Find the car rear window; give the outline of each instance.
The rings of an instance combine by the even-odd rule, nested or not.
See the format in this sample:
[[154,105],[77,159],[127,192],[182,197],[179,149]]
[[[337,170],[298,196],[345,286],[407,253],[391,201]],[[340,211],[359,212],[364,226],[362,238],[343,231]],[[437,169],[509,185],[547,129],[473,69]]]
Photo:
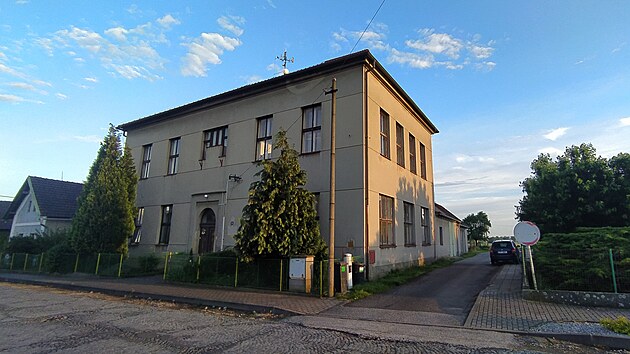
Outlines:
[[493,242],[493,247],[496,248],[511,248],[511,242],[495,242],[494,244]]

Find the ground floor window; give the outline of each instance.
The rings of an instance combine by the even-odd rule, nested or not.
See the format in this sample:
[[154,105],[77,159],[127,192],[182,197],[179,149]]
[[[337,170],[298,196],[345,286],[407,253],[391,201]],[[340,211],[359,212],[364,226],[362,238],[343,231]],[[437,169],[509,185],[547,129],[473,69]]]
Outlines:
[[394,228],[393,220],[394,212],[394,199],[390,197],[383,195],[379,195],[379,226],[380,242],[380,246],[385,247],[395,247]]

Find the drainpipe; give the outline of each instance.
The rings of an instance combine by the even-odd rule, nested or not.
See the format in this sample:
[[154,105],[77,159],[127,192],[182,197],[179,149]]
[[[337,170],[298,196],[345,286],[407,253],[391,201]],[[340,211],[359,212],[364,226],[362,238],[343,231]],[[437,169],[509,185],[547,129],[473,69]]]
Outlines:
[[226,231],[226,216],[227,212],[228,200],[229,183],[231,180],[237,182],[239,182],[243,179],[237,175],[233,174],[230,174],[227,179],[226,181],[225,198],[223,206],[224,208],[222,220],[222,231],[220,247],[220,251],[223,251],[224,246],[224,242]]
[[364,117],[364,173],[364,186],[365,190],[364,203],[365,232],[364,239],[364,260],[366,276],[366,280],[370,280],[371,267],[369,263],[369,198],[368,157],[368,142],[369,138],[368,127],[369,122],[368,105],[368,74],[373,70],[374,66],[373,64],[368,62],[368,67],[364,74],[364,107],[363,111]]

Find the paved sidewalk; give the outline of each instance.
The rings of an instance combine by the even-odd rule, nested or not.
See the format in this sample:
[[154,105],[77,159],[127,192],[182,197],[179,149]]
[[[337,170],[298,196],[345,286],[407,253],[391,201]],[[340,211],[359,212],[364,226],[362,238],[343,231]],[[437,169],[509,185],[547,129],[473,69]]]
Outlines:
[[183,284],[165,283],[160,276],[118,279],[94,277],[89,275],[51,276],[22,273],[6,273],[0,272],[0,281],[48,286],[68,289],[101,292],[113,295],[124,296],[131,296],[206,306],[223,307],[243,311],[271,312],[280,314],[301,315],[314,315],[344,302],[333,298],[325,298],[289,293],[270,292],[238,289],[207,287]]
[[526,300],[522,298],[521,290],[522,278],[522,273],[519,265],[503,265],[491,284],[479,294],[465,322],[464,327],[513,331],[530,331],[535,330],[537,326],[552,322],[592,322],[597,323],[604,317],[616,318],[621,315],[630,318],[630,310],[613,308],[575,306]]

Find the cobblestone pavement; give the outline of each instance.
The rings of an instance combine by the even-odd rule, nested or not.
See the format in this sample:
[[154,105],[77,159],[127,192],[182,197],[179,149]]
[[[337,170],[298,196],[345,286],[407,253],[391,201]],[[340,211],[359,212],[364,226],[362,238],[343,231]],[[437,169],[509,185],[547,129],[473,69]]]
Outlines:
[[477,299],[466,320],[464,326],[472,328],[495,329],[514,331],[530,331],[543,324],[551,322],[593,322],[598,323],[603,317],[616,318],[621,315],[630,318],[630,310],[626,309],[575,306],[527,300],[522,298],[521,293],[522,274],[519,265],[503,265],[500,271],[489,286],[478,295]]
[[[400,352],[443,353],[604,353],[599,349],[539,338],[517,336],[505,333],[488,333],[497,340],[484,340],[480,331],[469,331],[476,340],[469,340],[469,344],[454,344],[443,340],[446,332],[430,334],[429,340],[419,332],[411,336],[388,336],[381,330],[379,335],[354,333],[333,329],[315,328],[309,321],[314,317],[298,316],[283,319],[266,315],[253,316],[227,312],[213,311],[161,302],[141,300],[132,300],[98,294],[89,294],[34,286],[0,283],[0,352],[17,353],[117,353],[122,352],[145,353],[265,352],[284,353],[318,353],[333,352],[366,353]],[[401,333],[407,328],[389,329]],[[416,332],[419,326],[412,326]]]

